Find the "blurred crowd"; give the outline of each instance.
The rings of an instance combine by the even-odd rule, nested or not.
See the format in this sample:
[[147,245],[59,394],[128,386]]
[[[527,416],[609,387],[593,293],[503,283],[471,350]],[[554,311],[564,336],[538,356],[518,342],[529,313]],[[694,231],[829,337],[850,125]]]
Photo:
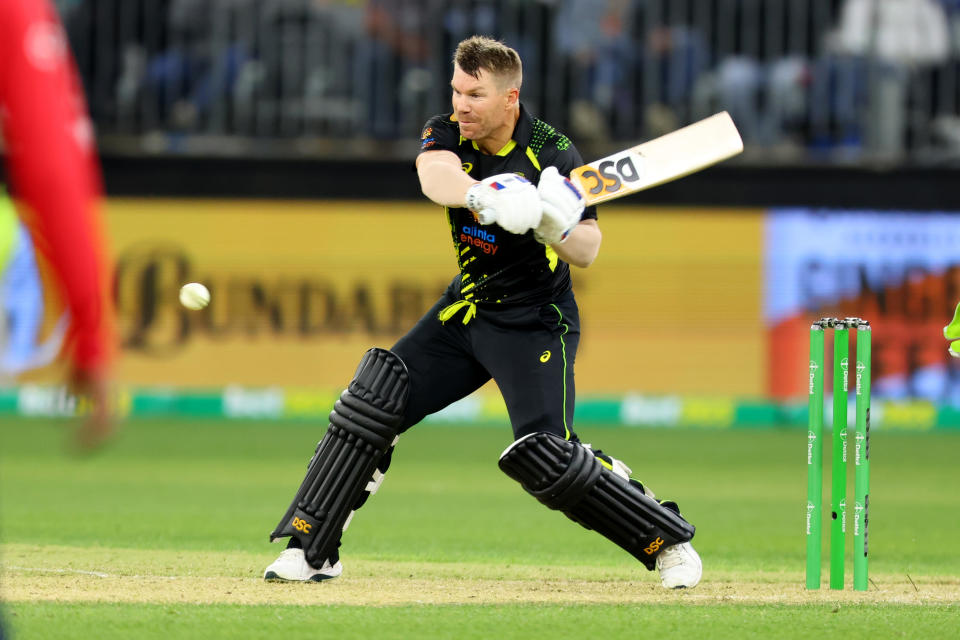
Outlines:
[[741,128],[748,149],[767,158],[860,159],[947,159],[960,152],[960,0],[57,0],[88,91],[91,109],[102,140],[125,137],[153,141],[164,151],[199,139],[213,145],[237,137],[276,141],[406,140],[415,137],[426,118],[448,107],[451,48],[461,39],[477,32],[497,37],[518,50],[526,63],[522,97],[534,113],[562,126],[584,149],[654,136],[725,108]]

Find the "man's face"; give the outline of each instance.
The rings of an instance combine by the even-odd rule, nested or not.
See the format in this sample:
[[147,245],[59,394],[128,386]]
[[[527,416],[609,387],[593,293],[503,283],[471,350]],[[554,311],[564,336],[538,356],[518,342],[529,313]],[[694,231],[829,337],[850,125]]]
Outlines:
[[461,136],[471,140],[478,141],[487,137],[500,127],[509,122],[510,111],[507,106],[511,104],[511,89],[502,89],[498,87],[495,76],[481,68],[479,78],[475,78],[455,65],[455,69],[451,83],[453,110],[458,122]]

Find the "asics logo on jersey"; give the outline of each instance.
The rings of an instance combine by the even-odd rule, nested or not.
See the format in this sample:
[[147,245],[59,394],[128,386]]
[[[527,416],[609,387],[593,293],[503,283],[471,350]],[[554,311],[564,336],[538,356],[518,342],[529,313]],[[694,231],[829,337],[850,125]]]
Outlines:
[[552,355],[550,351],[546,350],[540,355],[539,359],[541,363],[545,363],[549,361]]

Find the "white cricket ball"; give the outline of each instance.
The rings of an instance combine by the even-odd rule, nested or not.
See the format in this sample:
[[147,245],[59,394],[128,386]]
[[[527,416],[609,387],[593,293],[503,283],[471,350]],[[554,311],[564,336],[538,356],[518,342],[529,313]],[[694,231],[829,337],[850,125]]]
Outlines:
[[179,298],[182,305],[187,308],[193,310],[198,310],[208,306],[210,299],[210,294],[208,289],[201,283],[193,282],[182,286],[179,293]]

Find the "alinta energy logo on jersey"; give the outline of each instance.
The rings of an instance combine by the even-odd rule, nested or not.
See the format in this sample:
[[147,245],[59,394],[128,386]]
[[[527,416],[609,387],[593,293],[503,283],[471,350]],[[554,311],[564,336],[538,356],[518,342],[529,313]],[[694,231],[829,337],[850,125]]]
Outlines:
[[497,252],[498,248],[495,234],[491,233],[480,227],[464,225],[461,229],[460,237],[460,241],[478,248],[486,254],[493,255]]

